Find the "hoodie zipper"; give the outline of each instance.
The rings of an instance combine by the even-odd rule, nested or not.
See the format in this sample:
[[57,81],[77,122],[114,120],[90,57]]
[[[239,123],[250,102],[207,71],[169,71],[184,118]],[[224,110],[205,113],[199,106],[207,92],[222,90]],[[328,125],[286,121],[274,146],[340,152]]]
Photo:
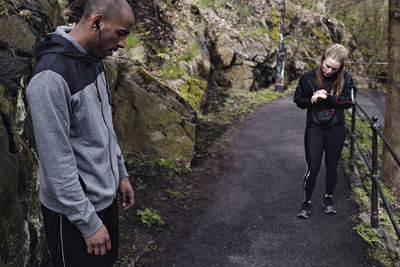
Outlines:
[[[96,70],[95,72],[95,79],[94,81],[97,93],[98,99],[100,103],[101,112],[102,118],[106,128],[107,128],[107,132],[109,144],[108,146],[109,152],[109,159],[110,161],[111,171],[114,177],[114,180],[117,181],[113,166],[111,152],[111,140],[110,130],[107,124],[104,113],[103,107],[103,103],[101,95],[98,86],[97,76],[98,77],[97,72]],[[116,181],[116,187],[118,190],[118,185]],[[95,64],[95,68],[97,71],[97,66]],[[108,91],[108,88],[107,89]]]

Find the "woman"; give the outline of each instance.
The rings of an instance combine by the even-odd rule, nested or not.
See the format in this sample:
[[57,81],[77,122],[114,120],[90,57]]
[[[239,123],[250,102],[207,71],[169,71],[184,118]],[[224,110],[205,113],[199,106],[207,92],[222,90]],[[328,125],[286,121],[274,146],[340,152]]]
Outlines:
[[308,218],[311,214],[311,198],[321,163],[323,153],[325,152],[326,176],[326,189],[323,201],[323,207],[326,214],[335,214],[336,210],[332,199],[336,184],[338,175],[337,170],[338,163],[344,143],[346,133],[345,130],[345,122],[344,109],[352,107],[353,101],[353,96],[356,90],[351,76],[344,69],[344,62],[347,56],[347,49],[343,46],[339,44],[335,44],[328,49],[322,57],[320,63],[316,69],[306,72],[302,77],[296,89],[294,100],[298,107],[303,109],[307,109],[307,122],[305,134],[305,151],[307,166],[307,170],[304,176],[303,191],[304,189],[304,201],[297,216],[301,218]]

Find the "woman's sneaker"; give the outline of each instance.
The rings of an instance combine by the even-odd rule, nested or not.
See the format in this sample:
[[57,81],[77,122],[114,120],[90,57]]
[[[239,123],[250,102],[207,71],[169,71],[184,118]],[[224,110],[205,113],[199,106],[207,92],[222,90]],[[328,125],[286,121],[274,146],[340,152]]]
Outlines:
[[323,200],[323,204],[324,212],[327,214],[336,214],[336,210],[332,199],[331,197],[324,197]]
[[300,210],[296,215],[297,217],[307,219],[311,214],[311,203],[305,202],[303,202],[301,206]]

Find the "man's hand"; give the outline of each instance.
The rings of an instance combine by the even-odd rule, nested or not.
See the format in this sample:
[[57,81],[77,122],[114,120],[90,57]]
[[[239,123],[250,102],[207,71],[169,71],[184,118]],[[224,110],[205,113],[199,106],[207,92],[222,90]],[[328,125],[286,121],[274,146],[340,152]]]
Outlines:
[[105,255],[107,251],[111,249],[111,244],[110,237],[108,233],[108,231],[104,224],[102,224],[100,228],[96,233],[89,237],[85,238],[85,240],[87,247],[87,253],[90,254],[101,255]]
[[121,202],[123,210],[126,210],[130,208],[134,203],[134,193],[130,182],[128,177],[127,177],[120,179],[119,190],[120,195],[121,199]]

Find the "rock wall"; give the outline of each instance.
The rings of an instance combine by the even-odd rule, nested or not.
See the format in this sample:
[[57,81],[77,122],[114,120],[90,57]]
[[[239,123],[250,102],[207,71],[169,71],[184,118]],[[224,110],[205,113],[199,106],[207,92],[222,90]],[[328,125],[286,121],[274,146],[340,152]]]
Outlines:
[[[155,75],[160,74],[160,79],[165,82],[186,100],[186,96],[180,93],[179,83],[187,76],[195,76],[207,82],[209,87],[228,87],[234,90],[258,90],[269,87],[274,81],[275,68],[279,37],[281,16],[280,11],[282,1],[265,0],[243,1],[228,1],[224,0],[206,1],[187,0],[173,1],[157,1],[158,7],[154,8],[154,2],[143,0],[136,3],[138,22],[135,33],[138,41],[124,57],[137,64],[142,66]],[[337,41],[347,46],[351,42],[351,38],[344,34],[344,26],[326,14],[316,14],[291,3],[287,1],[285,16],[284,46],[286,54],[286,66],[285,73],[286,83],[297,79],[305,70],[316,66],[315,58],[319,57],[326,48]],[[173,71],[172,66],[176,66],[176,75],[170,76],[163,75],[163,68],[166,64],[171,67],[168,71]],[[197,51],[197,56],[188,59],[188,55],[193,53],[193,42],[197,44],[202,49]],[[207,94],[203,94],[203,100],[207,98]],[[159,39],[153,38],[159,34]]]
[[46,247],[41,227],[40,205],[38,199],[38,171],[37,156],[31,122],[25,99],[25,86],[34,62],[33,56],[35,43],[47,32],[55,28],[60,22],[60,9],[56,0],[26,1],[0,1],[0,139],[0,266],[38,266],[46,256]]
[[114,126],[121,148],[125,152],[130,152],[143,153],[149,155],[156,155],[166,158],[172,158],[176,160],[188,162],[193,158],[194,154],[195,124],[194,125],[195,114],[190,105],[171,88],[161,82],[143,68],[142,67],[132,66],[121,78],[118,87],[115,87],[113,92],[114,114]]

